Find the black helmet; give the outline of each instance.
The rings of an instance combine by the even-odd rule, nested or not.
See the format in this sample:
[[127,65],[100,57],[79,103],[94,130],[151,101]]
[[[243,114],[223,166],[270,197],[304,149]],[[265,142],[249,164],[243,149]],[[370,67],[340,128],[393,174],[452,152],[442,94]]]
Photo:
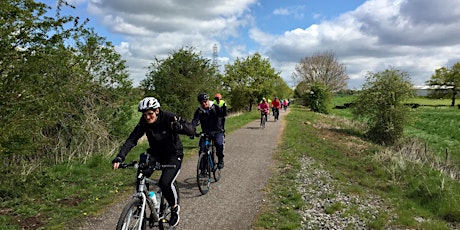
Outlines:
[[209,95],[206,93],[200,93],[197,98],[198,102],[201,102],[209,99]]

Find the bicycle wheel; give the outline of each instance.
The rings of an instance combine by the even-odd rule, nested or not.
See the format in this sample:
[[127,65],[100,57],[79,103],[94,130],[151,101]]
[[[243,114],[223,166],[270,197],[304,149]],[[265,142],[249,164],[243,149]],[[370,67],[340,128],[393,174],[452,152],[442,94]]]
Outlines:
[[262,129],[266,128],[265,127],[266,119],[266,115],[262,115]]
[[140,221],[142,206],[142,201],[138,198],[134,198],[125,206],[123,210],[117,223],[116,229],[118,230],[122,230],[139,229],[139,225],[141,225],[141,229],[144,230],[146,229],[146,215],[145,210],[142,221]]
[[211,170],[209,162],[207,153],[201,152],[199,156],[197,168],[197,183],[200,191],[203,195],[207,193],[209,191],[211,180]]
[[219,181],[221,177],[221,170],[218,166],[218,161],[215,153],[215,149],[214,147],[214,152],[212,153],[213,167],[214,165],[212,172],[213,170],[213,174],[215,182]]

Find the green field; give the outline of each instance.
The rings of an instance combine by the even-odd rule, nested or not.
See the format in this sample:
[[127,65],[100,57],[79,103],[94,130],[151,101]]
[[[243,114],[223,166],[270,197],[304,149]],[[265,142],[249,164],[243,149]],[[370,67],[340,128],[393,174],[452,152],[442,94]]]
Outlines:
[[[446,151],[452,161],[460,161],[460,136],[457,134],[460,126],[460,109],[457,107],[450,107],[451,101],[450,99],[430,99],[418,97],[405,102],[409,104],[420,104],[421,106],[410,111],[410,117],[414,121],[405,128],[405,135],[416,137],[425,142],[428,148],[434,151],[441,156],[445,156]],[[352,118],[351,109],[333,109],[332,114],[341,117]],[[334,98],[334,105],[343,105],[347,103],[353,102],[353,96],[342,96]]]

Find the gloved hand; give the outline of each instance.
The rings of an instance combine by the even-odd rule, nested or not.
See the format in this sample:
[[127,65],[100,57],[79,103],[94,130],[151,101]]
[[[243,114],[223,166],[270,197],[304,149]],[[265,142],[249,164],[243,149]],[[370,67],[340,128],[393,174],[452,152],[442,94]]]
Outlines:
[[182,130],[183,128],[182,123],[181,125],[178,121],[174,121],[173,123],[172,121],[172,128],[173,132],[177,132],[176,133]]
[[114,169],[118,169],[118,168],[121,162],[122,164],[123,160],[121,157],[117,156],[116,158],[112,160],[113,168]]
[[122,158],[117,156],[117,157],[112,160],[112,164],[117,163],[122,163],[123,161],[123,159]]

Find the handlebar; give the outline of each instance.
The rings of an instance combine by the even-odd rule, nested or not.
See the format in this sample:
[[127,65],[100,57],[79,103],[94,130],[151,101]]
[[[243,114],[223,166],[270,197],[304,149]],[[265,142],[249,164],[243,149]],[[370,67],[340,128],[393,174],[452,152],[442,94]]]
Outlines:
[[222,132],[218,131],[213,131],[211,132],[207,132],[209,133],[204,132],[196,133],[191,136],[190,135],[190,139],[194,139],[194,137],[207,137],[211,138],[214,137],[215,134],[220,133]]
[[[132,167],[137,169],[138,167],[139,169],[139,165],[137,161],[132,161],[129,163],[121,163],[119,166],[119,168],[130,168]],[[153,164],[153,169],[156,170],[162,170],[166,168],[176,168],[176,165],[163,165],[158,162],[155,162],[154,166]]]
[[194,136],[199,137],[212,137],[218,133],[222,133],[218,131],[213,131],[208,133],[205,132],[195,133]]

